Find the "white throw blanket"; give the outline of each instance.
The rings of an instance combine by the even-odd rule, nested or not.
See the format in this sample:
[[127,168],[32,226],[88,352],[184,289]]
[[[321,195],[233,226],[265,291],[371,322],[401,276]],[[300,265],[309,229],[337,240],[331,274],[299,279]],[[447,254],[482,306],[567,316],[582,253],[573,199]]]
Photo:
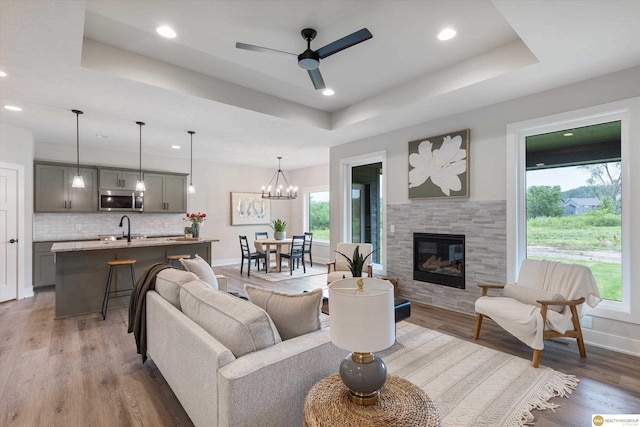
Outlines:
[[[476,302],[476,312],[490,317],[503,328],[526,344],[535,349],[544,349],[543,334],[544,329],[552,330],[563,333],[572,327],[571,312],[568,308],[559,313],[548,309],[546,325],[543,325],[542,316],[538,306],[523,303],[512,298],[484,296],[479,298]],[[519,275],[518,285],[540,289],[555,294],[560,294],[567,300],[573,300],[585,297],[585,303],[578,306],[578,313],[581,318],[602,300],[595,280],[590,269],[584,266],[550,261],[527,259],[523,261]]]

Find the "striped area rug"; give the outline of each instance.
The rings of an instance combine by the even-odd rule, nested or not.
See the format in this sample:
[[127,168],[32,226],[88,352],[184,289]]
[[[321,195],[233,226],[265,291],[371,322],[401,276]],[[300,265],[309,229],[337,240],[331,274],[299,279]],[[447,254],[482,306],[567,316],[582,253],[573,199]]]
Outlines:
[[559,406],[547,401],[555,396],[566,397],[575,389],[579,381],[575,376],[567,375],[546,367],[532,368],[531,361],[513,356],[406,322],[399,322],[397,326],[397,342],[391,348],[380,354],[387,366],[388,372],[409,380],[423,389],[439,409],[443,427],[482,426],[521,426],[534,422],[531,409],[551,409]]

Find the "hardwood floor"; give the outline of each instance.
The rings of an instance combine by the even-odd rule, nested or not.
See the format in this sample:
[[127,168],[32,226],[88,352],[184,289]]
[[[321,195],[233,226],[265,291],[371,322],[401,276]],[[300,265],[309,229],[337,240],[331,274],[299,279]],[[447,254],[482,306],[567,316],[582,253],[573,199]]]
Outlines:
[[[191,422],[151,359],[143,365],[136,351],[133,336],[127,333],[127,310],[123,308],[110,310],[105,322],[99,314],[54,320],[54,292],[39,292],[34,298],[0,303],[0,426],[191,426]],[[568,345],[562,342],[546,342],[540,364],[580,377],[581,383],[569,399],[555,398],[560,407],[553,411],[534,411],[537,426],[591,426],[591,414],[640,413],[640,359],[587,345],[587,359],[580,358],[575,344]],[[472,340],[474,317],[438,308],[413,303],[411,322],[466,340]],[[243,284],[248,283],[286,292],[299,292],[325,286],[325,276],[321,275],[270,283],[260,278],[262,273],[254,273],[248,278],[229,266],[216,268],[216,272],[228,277],[230,291],[243,292]],[[478,344],[529,359],[532,351],[491,322],[485,321]]]

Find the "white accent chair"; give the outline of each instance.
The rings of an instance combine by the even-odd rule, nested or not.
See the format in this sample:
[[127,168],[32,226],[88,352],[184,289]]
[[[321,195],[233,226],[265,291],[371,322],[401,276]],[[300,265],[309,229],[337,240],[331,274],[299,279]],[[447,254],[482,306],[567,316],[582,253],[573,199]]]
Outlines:
[[[586,357],[586,353],[579,319],[601,301],[597,285],[590,269],[586,266],[542,260],[525,259],[521,266],[517,284],[500,285],[478,284],[482,289],[482,296],[474,303],[477,315],[474,338],[478,340],[483,318],[488,318],[494,321],[500,326],[533,349],[532,367],[537,368],[544,345],[543,340],[560,337],[576,338],[581,357]],[[487,296],[488,289],[502,289],[502,296]]]
[[[351,278],[352,274],[350,270],[348,261],[340,254],[336,253],[336,260],[327,263],[327,283],[344,278]],[[336,251],[346,255],[351,258],[356,247],[359,246],[359,252],[364,256],[369,255],[373,249],[371,243],[337,243]],[[363,268],[363,276],[366,272],[366,277],[372,277],[371,255],[365,261]]]

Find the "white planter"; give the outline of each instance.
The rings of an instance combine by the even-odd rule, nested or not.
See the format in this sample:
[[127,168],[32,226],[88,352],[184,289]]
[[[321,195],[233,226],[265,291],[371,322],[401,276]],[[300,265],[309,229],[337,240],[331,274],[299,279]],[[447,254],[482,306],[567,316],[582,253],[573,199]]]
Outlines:
[[274,238],[277,240],[282,240],[286,238],[286,231],[275,231],[274,234]]

